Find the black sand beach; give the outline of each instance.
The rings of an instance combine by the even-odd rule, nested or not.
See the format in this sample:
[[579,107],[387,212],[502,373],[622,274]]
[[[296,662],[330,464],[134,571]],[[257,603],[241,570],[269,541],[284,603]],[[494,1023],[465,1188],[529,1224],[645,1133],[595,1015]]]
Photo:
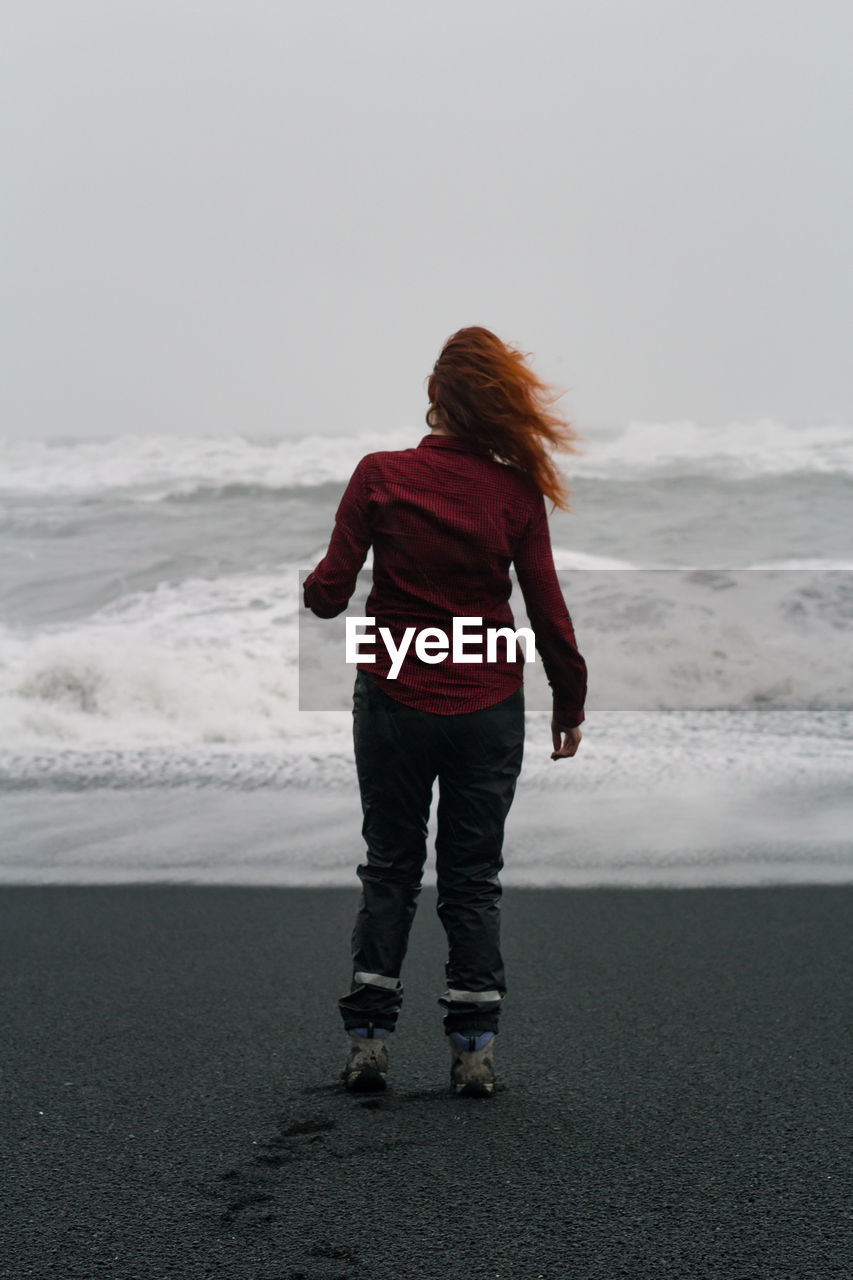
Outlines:
[[342,1280],[367,1275],[416,1280],[435,1277],[703,1278],[820,1280],[853,1275],[853,1179],[851,1175],[851,994],[853,990],[853,886],[698,890],[507,890],[503,935],[510,987],[497,1056],[503,1088],[492,1100],[457,1100],[446,1092],[448,1062],[435,999],[443,987],[442,944],[433,891],[424,891],[404,977],[407,1007],[392,1043],[392,1088],[379,1098],[349,1097],[335,1083],[345,1050],[334,1003],[347,978],[347,943],[356,901],[355,891],[131,886],[0,889],[3,1129],[0,1276],[12,1278],[149,1280],[165,1276],[249,1280]]

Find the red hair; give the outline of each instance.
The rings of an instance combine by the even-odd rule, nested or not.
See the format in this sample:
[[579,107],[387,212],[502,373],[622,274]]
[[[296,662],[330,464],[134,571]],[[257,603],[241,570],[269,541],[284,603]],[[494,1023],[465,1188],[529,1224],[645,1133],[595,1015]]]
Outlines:
[[525,474],[554,505],[568,510],[568,489],[559,470],[548,454],[548,448],[577,453],[577,436],[568,421],[552,409],[560,394],[542,380],[528,366],[524,352],[501,341],[496,335],[479,325],[458,330],[445,343],[430,376],[427,389],[431,406],[425,418],[429,427],[441,427],[483,453]]

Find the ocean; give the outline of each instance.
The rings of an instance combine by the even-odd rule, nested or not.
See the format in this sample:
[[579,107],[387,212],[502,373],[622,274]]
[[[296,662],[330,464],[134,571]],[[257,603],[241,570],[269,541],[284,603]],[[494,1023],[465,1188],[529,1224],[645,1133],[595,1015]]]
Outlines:
[[[156,437],[0,442],[0,836],[0,881],[8,883],[159,881],[268,884],[350,884],[362,849],[348,706],[353,677],[334,628],[301,609],[300,577],[323,556],[343,487],[360,456],[373,450],[414,446],[426,428],[414,427],[385,434],[291,439]],[[562,460],[572,486],[572,512],[551,515],[553,555],[591,679],[584,740],[574,761],[551,762],[546,680],[538,660],[525,669],[528,724],[525,764],[507,829],[506,884],[721,884],[853,881],[853,427],[759,422],[718,425],[640,423],[587,433],[581,455]],[[517,589],[512,600],[518,626],[525,620]]]

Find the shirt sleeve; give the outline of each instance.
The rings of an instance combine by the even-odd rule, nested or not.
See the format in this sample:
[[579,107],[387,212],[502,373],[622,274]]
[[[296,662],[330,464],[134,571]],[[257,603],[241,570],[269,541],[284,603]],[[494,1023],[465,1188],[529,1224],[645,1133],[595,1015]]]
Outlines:
[[584,721],[584,705],[587,689],[587,666],[577,647],[572,623],[561,591],[554,564],[544,499],[540,492],[533,514],[514,555],[514,563],[538,650],[553,694],[553,715],[560,727],[565,729],[579,726]]
[[304,604],[319,617],[330,618],[337,616],[346,608],[355,588],[358,574],[364,563],[372,538],[369,520],[369,498],[365,470],[366,459],[362,459],[352,476],[337,510],[334,528],[326,555],[308,576],[303,585]]

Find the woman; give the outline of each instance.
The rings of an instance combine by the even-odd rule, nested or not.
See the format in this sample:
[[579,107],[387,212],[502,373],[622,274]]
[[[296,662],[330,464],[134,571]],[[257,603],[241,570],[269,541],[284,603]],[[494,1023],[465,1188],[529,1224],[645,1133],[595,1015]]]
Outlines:
[[[428,381],[430,432],[412,449],[370,454],[359,462],[340,504],[328,553],[304,583],[304,603],[322,618],[345,610],[370,545],[374,553],[372,589],[366,611],[387,643],[362,644],[354,693],[354,747],[363,810],[366,862],[357,868],[363,891],[353,934],[353,979],[339,1006],[351,1043],[343,1081],[350,1090],[384,1089],[388,1070],[387,1041],[396,1024],[403,996],[400,975],[426,857],[426,838],[433,783],[439,781],[436,851],[438,913],[448,937],[447,990],[440,1000],[451,1053],[451,1088],[459,1094],[490,1095],[494,1090],[493,1044],[506,985],[498,932],[503,830],[521,766],[524,740],[523,658],[505,637],[489,652],[485,643],[490,629],[512,628],[510,564],[514,564],[539,652],[553,693],[552,760],[572,757],[579,748],[587,674],[554,570],[544,499],[566,508],[567,494],[548,448],[573,449],[574,433],[551,408],[555,397],[529,368],[522,353],[482,327],[461,329],[446,342]],[[464,648],[448,651],[454,620],[466,619]]]

